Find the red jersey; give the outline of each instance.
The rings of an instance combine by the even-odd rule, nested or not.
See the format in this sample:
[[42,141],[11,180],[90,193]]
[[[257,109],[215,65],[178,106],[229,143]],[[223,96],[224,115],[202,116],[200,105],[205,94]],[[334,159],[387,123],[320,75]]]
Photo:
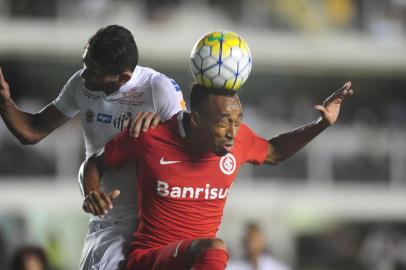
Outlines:
[[197,157],[190,150],[190,141],[186,139],[183,124],[183,112],[180,112],[170,120],[145,133],[141,133],[137,139],[130,137],[127,129],[123,131],[106,145],[104,154],[107,165],[113,167],[118,167],[130,160],[137,160],[138,226],[133,244],[133,248],[146,248],[159,247],[183,239],[215,237],[222,219],[224,206],[231,186],[241,165],[246,162],[260,164],[265,160],[269,147],[267,140],[259,137],[243,123],[240,127],[232,151],[224,156],[218,156],[213,153]]

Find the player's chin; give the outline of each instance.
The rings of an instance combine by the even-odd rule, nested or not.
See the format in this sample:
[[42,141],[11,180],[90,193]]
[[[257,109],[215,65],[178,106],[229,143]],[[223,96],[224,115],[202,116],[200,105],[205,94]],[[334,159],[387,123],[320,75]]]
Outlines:
[[215,152],[216,155],[219,156],[223,156],[227,154],[231,151],[230,147],[223,146],[219,146]]
[[96,86],[93,85],[85,81],[83,81],[84,84],[87,89],[91,91],[95,91],[97,90]]

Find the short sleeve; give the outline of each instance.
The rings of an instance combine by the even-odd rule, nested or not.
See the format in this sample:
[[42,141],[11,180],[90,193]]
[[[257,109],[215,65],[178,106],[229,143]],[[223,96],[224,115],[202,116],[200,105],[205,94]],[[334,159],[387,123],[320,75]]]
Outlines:
[[247,126],[243,124],[240,128],[238,139],[242,141],[243,145],[244,154],[244,162],[248,162],[256,165],[261,164],[265,161],[269,151],[269,144],[267,140],[261,137],[256,134]]
[[126,128],[106,144],[104,150],[104,156],[105,162],[108,167],[115,168],[120,167],[127,162],[138,158],[142,156],[143,147],[140,146],[138,139],[130,137],[130,134],[128,128]]
[[163,120],[167,120],[171,118],[175,114],[180,111],[186,109],[186,108],[181,89],[177,83],[173,80],[161,74],[156,74],[152,80],[152,96],[155,112],[157,112]]
[[58,97],[52,102],[58,110],[68,117],[71,118],[77,114],[79,110],[77,101],[75,97],[78,89],[80,88],[82,82],[80,76],[80,70],[72,76],[64,86]]

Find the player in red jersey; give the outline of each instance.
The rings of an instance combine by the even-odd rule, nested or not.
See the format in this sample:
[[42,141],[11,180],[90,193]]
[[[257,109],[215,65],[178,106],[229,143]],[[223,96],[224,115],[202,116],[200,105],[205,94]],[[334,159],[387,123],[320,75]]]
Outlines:
[[342,101],[353,93],[350,81],[324,101],[323,105],[317,105],[316,109],[322,113],[318,120],[296,129],[267,140],[256,135],[245,125],[241,123],[243,114],[239,98],[234,92],[217,89],[209,89],[196,84],[192,87],[191,98],[191,113],[180,112],[171,119],[137,138],[130,137],[128,131],[124,131],[107,144],[103,153],[88,160],[85,169],[85,191],[87,196],[82,207],[87,211],[100,216],[112,206],[111,199],[98,189],[98,183],[104,169],[111,167],[119,167],[131,160],[137,160],[137,188],[139,204],[139,222],[128,258],[127,269],[164,270],[199,269],[225,269],[228,258],[227,250],[224,241],[215,237],[222,219],[224,205],[232,183],[241,165],[247,162],[255,164],[276,164],[294,154],[325,129],[336,122]]

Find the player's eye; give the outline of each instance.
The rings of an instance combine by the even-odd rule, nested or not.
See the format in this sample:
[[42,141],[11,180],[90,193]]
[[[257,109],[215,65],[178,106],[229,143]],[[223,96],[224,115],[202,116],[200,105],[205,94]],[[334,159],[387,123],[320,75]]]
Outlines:
[[217,122],[217,126],[222,127],[227,127],[229,125],[229,121],[228,121],[224,119],[225,120],[221,120]]

